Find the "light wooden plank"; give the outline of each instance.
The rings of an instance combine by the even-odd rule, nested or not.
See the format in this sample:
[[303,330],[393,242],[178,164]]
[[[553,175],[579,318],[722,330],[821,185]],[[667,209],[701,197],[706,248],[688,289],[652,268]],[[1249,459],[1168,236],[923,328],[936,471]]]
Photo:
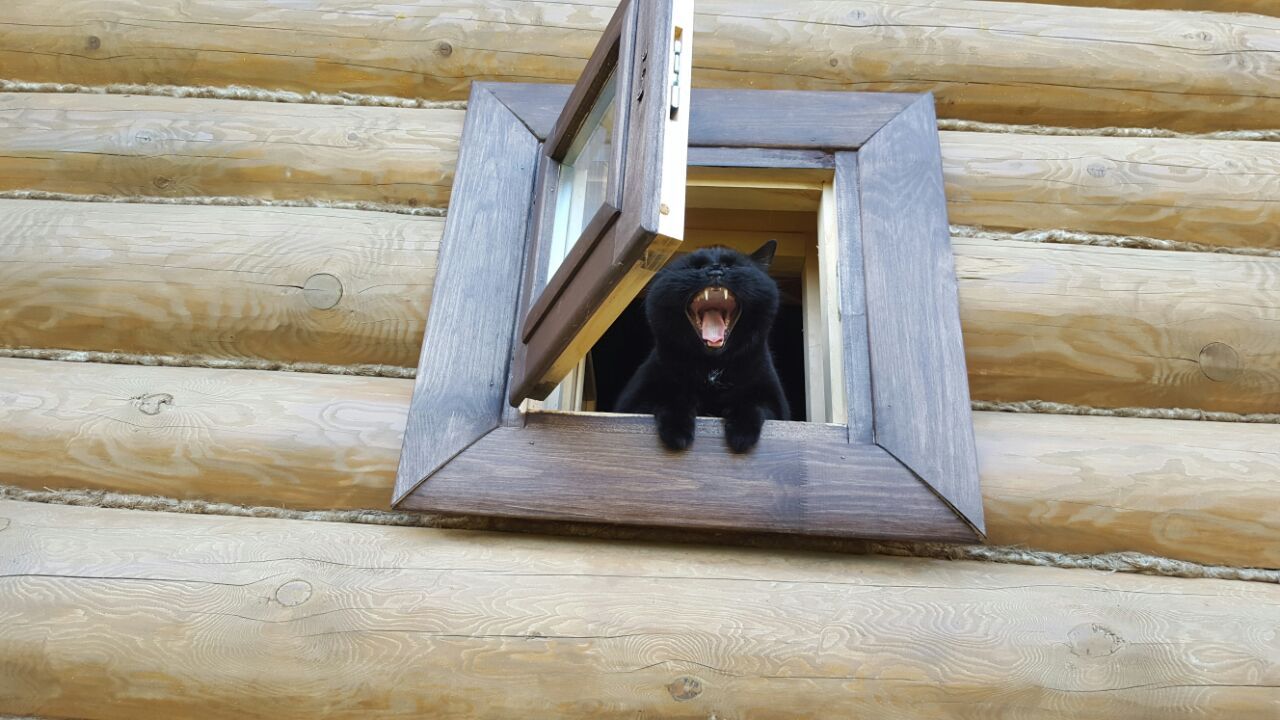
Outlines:
[[176,515],[4,502],[0,548],[0,711],[94,720],[344,718],[678,717],[883,716],[935,719],[999,716],[1094,720],[1122,709],[1131,717],[1272,719],[1280,690],[1280,651],[1272,635],[1280,614],[1275,588],[1263,583],[1198,580],[979,563],[598,541],[248,518]]
[[[698,3],[695,82],[704,87],[934,91],[948,117],[1056,125],[1166,127],[1191,130],[1274,127],[1278,104],[1271,81],[1277,74],[1276,42],[1280,20],[1268,16],[1095,8],[956,0],[922,3],[909,0],[826,2],[819,0],[767,0],[746,6],[734,0],[704,0]],[[7,3],[0,14],[0,62],[12,78],[87,84],[153,82],[187,85],[238,85],[464,99],[473,80],[572,82],[579,74],[616,4],[591,0],[503,2],[460,0],[441,4],[423,0],[371,5],[363,0],[325,0],[320,12],[310,4],[236,2],[176,4],[167,0],[68,0],[58,5],[58,22],[51,23],[44,3]]]
[[1280,248],[1280,143],[1108,137],[1062,137],[990,133],[941,132],[949,216],[954,223],[1016,229],[1057,228],[1122,235],[1135,235],[1221,246]]
[[410,367],[417,359],[433,285],[443,219],[319,208],[225,207],[0,200],[4,231],[0,239],[0,345],[161,354],[191,354],[215,357],[338,364],[378,363]]
[[[30,488],[85,488],[276,507],[357,509],[388,508],[412,384],[407,380],[185,368],[157,368],[0,359],[0,482]],[[1130,550],[1214,564],[1280,568],[1280,455],[1276,454],[1278,427],[1269,425],[986,413],[973,414],[990,540],[1061,552],[1108,552]]]
[[[224,194],[341,199],[379,199],[442,206],[449,197],[463,112],[455,110],[404,110],[370,107],[332,109],[254,102],[86,95],[0,94],[0,106],[21,107],[0,123],[0,188],[135,195]],[[1044,136],[944,131],[940,134],[951,221],[1015,229],[1058,228],[1242,247],[1280,247],[1280,143],[1150,138]],[[739,161],[831,167],[830,155],[794,157],[795,150],[769,150],[749,154]],[[131,142],[129,127],[156,128],[172,152]],[[730,163],[726,148],[692,148],[692,162]],[[290,140],[315,135],[335,147],[299,147]],[[331,123],[319,129],[301,107],[313,108]],[[325,116],[332,110],[359,112],[361,119]],[[332,128],[355,130],[360,141],[351,142]],[[216,128],[204,114],[205,107],[218,108]],[[259,181],[249,181],[246,168],[261,167]],[[553,87],[531,86],[561,99]],[[370,193],[380,178],[394,181]],[[504,85],[503,93],[530,86]],[[834,141],[851,142],[848,133]]]
[[0,190],[20,189],[83,194],[163,196],[246,196],[285,199],[314,198],[444,207],[448,204],[463,114],[455,110],[270,103],[226,100],[119,95],[36,93],[0,93]]

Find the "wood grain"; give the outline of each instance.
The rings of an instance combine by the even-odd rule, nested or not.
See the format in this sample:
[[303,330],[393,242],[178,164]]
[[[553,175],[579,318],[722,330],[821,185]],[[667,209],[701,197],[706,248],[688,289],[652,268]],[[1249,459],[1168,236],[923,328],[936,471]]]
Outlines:
[[[951,0],[922,4],[908,0],[840,2],[768,0],[746,7],[733,0],[706,0],[698,3],[695,81],[701,87],[752,87],[790,89],[935,91],[944,117],[1066,125],[1165,127],[1189,130],[1273,127],[1280,103],[1274,93],[1280,20],[1267,16],[1115,9]],[[472,80],[571,82],[578,76],[613,11],[615,2],[490,2],[484,1],[373,3],[362,0],[322,0],[264,5],[252,0],[194,4],[162,0],[66,0],[52,22],[45,3],[27,0],[8,3],[0,13],[0,60],[9,76],[28,80],[83,83],[154,82],[187,85],[243,85],[463,99]]]
[[[244,371],[135,367],[0,359],[0,482],[30,488],[84,488],[299,509],[388,508],[412,384],[405,380]],[[1280,459],[1276,426],[1132,419],[974,413],[988,533],[992,541],[1065,552],[1137,551],[1213,564],[1280,567]]]
[[[416,376],[413,407],[409,417],[396,485],[396,499],[402,497],[431,473],[502,422],[524,265],[529,215],[533,200],[533,183],[539,164],[539,143],[510,111],[481,85],[475,85],[470,99],[456,181],[457,199],[451,206],[442,243],[444,248]],[[478,228],[483,228],[483,239],[473,237]]]
[[[374,107],[332,108],[251,102],[84,95],[0,94],[0,108],[21,106],[21,112],[0,112],[0,188],[130,195],[222,194],[343,199],[380,199],[443,206],[449,198],[464,112],[455,110],[406,110]],[[951,221],[1016,229],[1057,228],[1116,234],[1132,234],[1215,245],[1280,248],[1280,143],[1107,137],[1038,136],[945,131],[940,134]],[[691,131],[696,142],[711,142],[722,129],[700,126],[696,102]],[[290,142],[319,134],[337,147],[297,146]],[[716,162],[725,163],[725,149],[692,149],[693,161],[716,152]],[[756,152],[755,161],[795,163],[794,151],[776,159]],[[140,135],[163,139],[165,150],[132,140]],[[849,142],[854,129],[845,129],[829,138]],[[364,144],[348,141],[341,131],[355,132]],[[393,180],[393,185],[370,185],[379,178]],[[862,113],[845,113],[840,117],[866,119]],[[220,109],[206,117],[204,107]]]
[[[373,362],[412,366],[420,349],[442,222],[437,219],[315,209],[186,207],[0,200],[7,231],[0,248],[0,343],[11,345],[145,353],[191,352],[215,357],[340,363]],[[1274,412],[1280,385],[1280,345],[1274,296],[1280,286],[1280,259],[1026,243],[956,238],[952,244],[959,273],[962,321],[971,391],[977,399],[1043,399],[1113,406],[1181,406],[1244,412]],[[338,305],[322,310],[331,294],[318,287],[328,274],[343,286]]]
[[225,207],[0,200],[0,345],[161,354],[193,354],[217,357],[343,364],[376,363],[411,367],[417,358],[433,284],[443,219],[317,208]]
[[[874,431],[875,442],[917,474],[981,533],[982,506],[973,441],[956,275],[951,251],[932,97],[924,97],[884,127],[852,157],[838,153],[836,165],[846,164],[845,178],[856,174],[857,194],[842,194],[836,210],[846,214],[856,210],[861,222],[859,237],[847,238],[861,248],[862,274],[856,253],[842,253],[840,267],[842,284],[864,278],[865,305],[851,292],[842,295],[841,311],[850,315],[844,326],[847,353],[850,438]],[[874,429],[858,401],[869,398],[874,410]],[[870,389],[868,393],[856,370],[869,366]],[[857,227],[850,216],[840,225]],[[869,362],[862,359],[869,346]]]
[[173,515],[5,502],[0,505],[0,654],[8,671],[0,676],[0,711],[103,720],[149,717],[254,720],[321,716],[329,718],[744,718],[775,717],[1052,718],[1090,720],[1123,712],[1145,720],[1216,717],[1252,720],[1275,716],[1280,653],[1272,635],[1280,614],[1275,588],[1262,583],[1153,577],[995,564],[597,541],[245,518]]
[[1280,401],[1280,259],[1195,253],[957,239],[953,240],[960,287],[969,382],[973,398],[987,400],[1042,399],[1101,406],[1191,407],[1239,412],[1277,412]]
[[0,189],[27,189],[84,194],[167,196],[227,195],[286,199],[313,198],[447,206],[463,116],[460,111],[379,107],[305,105],[224,100],[114,95],[25,93],[0,93]]
[[984,133],[941,132],[949,216],[954,223],[1018,229],[1059,228],[1124,235],[1128,234],[1222,246],[1280,248],[1280,143],[1103,137],[1062,137]]
[[973,413],[991,543],[1053,548],[1061,552],[1094,553],[1135,550],[1158,555],[1242,566],[1280,567],[1280,545],[1274,542],[1280,523],[1280,425],[1088,417]]
[[732,455],[725,447],[722,420],[700,419],[693,448],[681,453],[664,452],[655,444],[656,428],[652,416],[602,416],[537,413],[527,415],[522,427],[501,427],[478,440],[399,502],[396,508],[444,513],[723,531],[727,530],[878,539],[922,539],[957,542],[972,541],[976,535],[911,472],[885,451],[872,444],[851,444],[845,427],[821,424],[767,422],[758,445],[749,455]]
[[388,507],[413,382],[404,380],[261,371],[166,368],[3,359],[0,370],[0,482],[28,487],[90,488],[260,505],[311,508]]

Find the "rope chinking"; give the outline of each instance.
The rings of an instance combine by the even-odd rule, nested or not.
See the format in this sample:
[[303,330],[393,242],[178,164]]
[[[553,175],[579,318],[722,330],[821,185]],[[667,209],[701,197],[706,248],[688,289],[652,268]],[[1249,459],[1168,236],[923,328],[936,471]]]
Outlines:
[[37,348],[0,348],[0,358],[4,358],[161,367],[184,367],[214,369],[234,369],[290,372],[412,379],[416,374],[416,368],[380,364],[351,364],[347,365],[309,362],[285,362],[255,359],[210,357],[198,355],[168,355]]
[[371,211],[430,217],[444,217],[447,209],[438,207],[424,207],[363,201],[341,201],[317,199],[299,199],[285,200],[235,196],[198,196],[176,197],[148,196],[121,196],[98,194],[77,194],[31,190],[0,191],[0,199],[23,200],[43,200],[81,202],[158,204],[245,207],[284,207]]
[[34,82],[0,79],[0,92],[159,96],[158,97],[238,100],[282,103],[404,108],[417,109],[443,109],[462,110],[466,108],[466,101],[437,101],[415,98],[342,92],[338,93],[298,92],[283,90],[271,90],[246,86],[187,86],[119,83],[102,86],[89,86],[66,83]]
[[955,119],[938,119],[937,124],[938,130],[953,131],[1053,136],[1145,138],[1187,139],[1241,141],[1280,141],[1280,129],[1214,131],[1201,133],[1186,133],[1157,128],[1125,127],[1080,128],[1037,125],[1023,125],[983,122]]
[[1011,402],[971,401],[971,410],[978,411],[1074,415],[1080,416],[1123,417],[1149,419],[1201,421],[1274,424],[1280,423],[1280,413],[1264,413],[1244,414],[1186,408],[1158,408],[1136,407],[1102,408],[1037,400]]
[[1009,546],[955,545],[924,542],[881,542],[789,536],[737,534],[701,531],[664,530],[585,524],[533,522],[505,519],[398,512],[368,509],[346,510],[302,510],[131,494],[100,490],[27,489],[0,484],[0,500],[5,500],[74,506],[194,514],[480,531],[552,532],[556,534],[619,540],[644,540],[666,542],[716,542],[748,547],[887,555],[931,559],[976,561],[1190,578],[1203,578],[1280,583],[1280,570],[1209,565],[1132,552],[1085,555],[1032,550]]
[[1005,231],[965,225],[950,225],[951,236],[963,238],[1053,244],[1086,245],[1100,247],[1113,247],[1130,249],[1209,253],[1261,257],[1280,257],[1280,250],[1263,248],[1216,246],[1184,241],[1166,240],[1140,236],[1126,236],[1084,232],[1061,229],[1040,229],[1016,231]]

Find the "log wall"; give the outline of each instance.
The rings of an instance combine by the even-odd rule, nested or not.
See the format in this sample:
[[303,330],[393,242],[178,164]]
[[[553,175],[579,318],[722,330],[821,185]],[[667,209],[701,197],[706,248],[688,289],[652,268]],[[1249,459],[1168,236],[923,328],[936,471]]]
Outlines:
[[[299,509],[386,509],[390,499],[413,381],[254,371],[140,367],[0,359],[0,449],[0,482],[31,488],[84,488]],[[973,414],[990,541],[1064,552],[1109,552],[1131,550],[1213,564],[1280,567],[1280,548],[1272,541],[1280,532],[1280,460],[1273,451],[1278,430],[1271,425],[988,413]]]
[[1280,698],[1280,648],[1273,639],[1280,601],[1268,584],[1097,573],[985,563],[732,550],[242,518],[176,515],[4,502],[0,512],[0,711],[105,720],[155,716],[245,720],[289,717],[368,718],[747,718],[770,717],[1054,718],[1092,720],[1101,717],[1270,719]]
[[[0,190],[29,189],[66,193],[164,196],[215,195],[376,201],[447,206],[464,111],[278,104],[242,101],[80,94],[0,93],[0,109],[12,122],[0,123]],[[1280,142],[1018,135],[951,131],[941,133],[949,216],[954,223],[1018,229],[1059,228],[1113,234],[1132,234],[1213,245],[1280,248]]]
[[[921,4],[908,0],[828,2],[817,0],[768,0],[747,5],[731,0],[698,2],[696,86],[868,90],[935,91],[943,117],[1056,125],[1165,127],[1186,130],[1274,127],[1280,108],[1271,80],[1280,73],[1280,20],[1268,16],[1136,10],[954,0]],[[90,84],[153,82],[182,85],[243,85],[304,90],[364,92],[436,99],[464,99],[472,79],[569,82],[579,73],[616,3],[457,0],[449,3],[411,2],[370,6],[365,0],[318,0],[264,5],[254,1],[193,3],[170,0],[67,0],[59,4],[57,22],[50,22],[46,2],[22,0],[0,8],[0,63],[8,76],[22,80]]]
[[[9,228],[0,245],[0,345],[161,354],[177,353],[290,362],[380,363],[416,366],[443,225],[442,219],[314,208],[233,208],[0,200]],[[1033,399],[1112,406],[1194,407],[1235,412],[1271,412],[1280,386],[1280,310],[1272,300],[1280,293],[1280,258],[1108,248],[957,238],[955,248],[971,392],[975,398],[1002,401]]]

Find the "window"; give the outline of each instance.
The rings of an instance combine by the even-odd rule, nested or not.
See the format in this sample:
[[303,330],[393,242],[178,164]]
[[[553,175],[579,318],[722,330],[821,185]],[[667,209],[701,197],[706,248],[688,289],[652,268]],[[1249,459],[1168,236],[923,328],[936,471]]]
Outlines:
[[[622,2],[578,85],[474,84],[394,498],[399,509],[528,518],[892,539],[974,540],[984,530],[933,100],[921,94],[688,89],[692,12],[687,1]],[[731,220],[775,223],[785,239],[779,267],[804,332],[798,363],[807,422],[769,422],[754,452],[734,456],[723,446],[721,421],[700,417],[694,447],[679,454],[661,449],[650,417],[538,410],[542,398],[562,408],[587,408],[616,369],[599,360],[613,327],[652,276],[675,252],[736,229]]]

